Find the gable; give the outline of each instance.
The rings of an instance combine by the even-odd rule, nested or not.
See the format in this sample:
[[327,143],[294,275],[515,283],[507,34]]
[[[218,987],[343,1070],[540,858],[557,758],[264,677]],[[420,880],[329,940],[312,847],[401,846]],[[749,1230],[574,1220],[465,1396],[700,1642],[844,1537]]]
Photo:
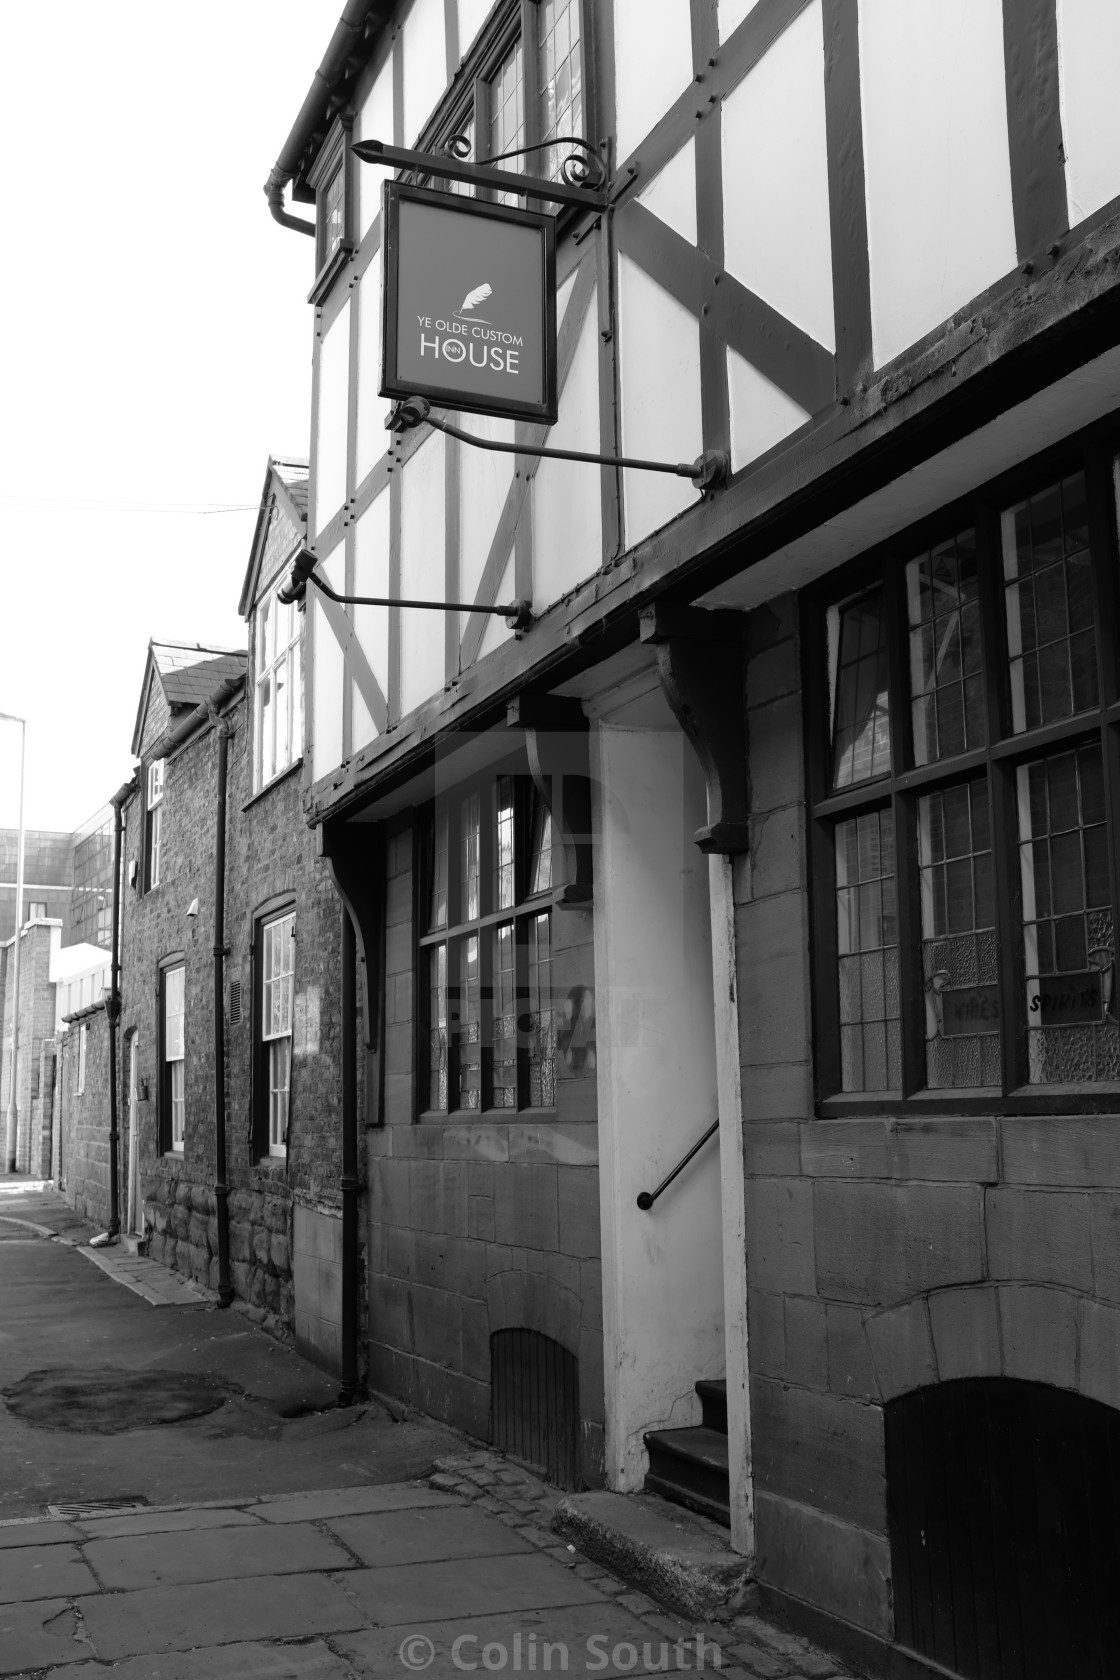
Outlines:
[[260,595],[275,579],[304,541],[306,526],[308,479],[306,462],[276,461],[270,458],[239,604],[239,612],[247,619]]

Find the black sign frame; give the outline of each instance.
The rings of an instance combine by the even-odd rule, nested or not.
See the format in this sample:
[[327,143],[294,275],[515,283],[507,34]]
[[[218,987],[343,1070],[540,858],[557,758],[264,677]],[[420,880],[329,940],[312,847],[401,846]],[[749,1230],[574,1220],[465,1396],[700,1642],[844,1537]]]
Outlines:
[[[381,396],[404,399],[416,395],[426,397],[435,407],[552,424],[558,417],[557,331],[556,316],[556,218],[551,213],[525,210],[398,181],[385,181],[383,188],[382,215],[382,283]],[[543,398],[540,402],[490,399],[434,383],[403,382],[398,373],[398,330],[400,235],[400,203],[417,202],[460,215],[466,214],[528,227],[538,232],[542,242],[542,290],[541,307]]]

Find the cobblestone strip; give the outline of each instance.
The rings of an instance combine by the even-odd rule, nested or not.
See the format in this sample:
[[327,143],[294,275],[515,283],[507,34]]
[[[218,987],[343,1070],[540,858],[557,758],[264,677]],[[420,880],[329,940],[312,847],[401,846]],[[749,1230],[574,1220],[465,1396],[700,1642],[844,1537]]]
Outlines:
[[725,1624],[708,1623],[694,1626],[666,1613],[650,1596],[634,1590],[583,1556],[575,1546],[558,1540],[549,1525],[562,1495],[530,1473],[516,1468],[500,1455],[483,1450],[436,1459],[427,1483],[434,1489],[470,1500],[514,1529],[524,1540],[568,1567],[670,1643],[702,1637],[709,1645],[718,1645],[721,1656],[719,1674],[756,1680],[850,1680],[848,1671],[824,1651],[755,1614],[740,1615]]

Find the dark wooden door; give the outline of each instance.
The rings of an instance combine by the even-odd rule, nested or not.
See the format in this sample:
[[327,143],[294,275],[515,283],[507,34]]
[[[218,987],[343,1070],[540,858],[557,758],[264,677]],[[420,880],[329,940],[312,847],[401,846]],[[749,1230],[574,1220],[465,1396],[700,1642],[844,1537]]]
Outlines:
[[1120,1414],[1105,1405],[1048,1386],[1005,1379],[976,1379],[942,1384],[901,1397],[885,1407],[888,1514],[894,1591],[895,1636],[898,1643],[971,1680],[1116,1680],[1120,1673]]
[[529,1329],[506,1329],[491,1335],[492,1434],[495,1447],[543,1470],[550,1481],[567,1490],[579,1487],[579,1410],[578,1363],[575,1356],[551,1338]]

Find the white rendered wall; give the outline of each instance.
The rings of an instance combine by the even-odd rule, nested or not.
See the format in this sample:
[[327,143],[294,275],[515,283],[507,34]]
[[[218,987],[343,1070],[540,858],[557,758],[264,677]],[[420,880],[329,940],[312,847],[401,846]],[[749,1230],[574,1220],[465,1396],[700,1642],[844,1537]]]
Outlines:
[[639,202],[692,245],[697,245],[696,171],[695,143],[690,138],[639,194]]
[[1001,0],[859,0],[860,63],[874,355],[877,366],[890,360],[1016,266],[1008,145]]
[[[465,444],[460,450],[460,587],[458,599],[470,602],[475,600],[492,541],[513,477],[514,455],[484,451]],[[485,439],[510,443],[514,438],[514,424],[512,420],[463,413],[456,418],[464,430]],[[463,613],[460,617],[460,634],[464,633],[470,618]]]
[[[725,260],[730,273],[829,351],[835,350],[831,243],[825,123],[823,27],[821,0],[814,0],[794,19],[740,84],[725,98],[723,108]],[[908,0],[891,0],[902,10],[908,10]]]
[[[625,255],[619,259],[619,363],[621,394],[623,455],[659,461],[682,462],[695,460],[703,451],[698,321],[688,311]],[[654,472],[629,469],[624,472],[625,547],[631,547],[695,502],[697,493],[689,480]]]
[[758,0],[718,0],[717,7],[719,38],[722,44],[743,20],[757,5]]
[[1069,221],[1072,228],[1120,193],[1120,5],[1114,0],[1057,0],[1061,115]]
[[493,7],[494,0],[458,0],[458,42],[460,58],[465,57],[469,51],[478,33]]
[[386,451],[389,441],[384,422],[390,406],[388,400],[379,396],[381,341],[381,257],[379,251],[374,254],[359,283],[359,334],[356,463],[356,484],[360,485],[367,474]]
[[657,0],[654,17],[648,0],[614,0],[616,138],[617,160],[622,163],[693,80],[690,0]]
[[695,756],[661,701],[667,723],[665,729],[627,728],[602,717],[592,728],[595,854],[595,960],[598,1031],[598,1092],[608,1484],[621,1492],[640,1489],[646,1466],[643,1431],[659,1426],[686,1426],[700,1420],[694,1385],[698,1378],[725,1374],[720,1158],[714,1138],[648,1213],[635,1207],[639,1191],[655,1187],[718,1115],[707,863],[691,836],[707,820],[704,784]]
[[319,368],[315,486],[314,531],[317,536],[346,500],[347,422],[350,308],[349,299],[343,306],[321,342]]
[[[445,566],[445,441],[441,433],[432,433],[402,469],[401,550],[401,598],[446,599]],[[415,608],[401,610],[401,713],[407,714],[445,686],[444,614]]]
[[732,470],[737,471],[766,452],[808,420],[810,416],[784,392],[732,349],[728,348],[727,356],[731,431]]
[[[358,141],[374,139],[391,144],[394,136],[393,115],[393,66],[391,52],[378,74],[359,112],[354,139]],[[382,183],[393,176],[393,170],[356,162],[354,166],[358,187],[359,217],[359,237],[364,237],[380,209]]]
[[[390,595],[390,494],[386,487],[361,515],[355,527],[354,594],[384,597]],[[358,641],[384,695],[388,697],[389,608],[355,607],[351,609]],[[357,751],[375,737],[377,730],[356,685],[353,686],[352,747]]]
[[[588,464],[543,460],[538,465],[533,494],[534,610],[539,611],[599,569],[602,559],[602,531],[599,468]],[[566,383],[560,399],[558,419],[546,439],[548,447],[595,453],[600,451],[598,365],[598,323],[596,301],[593,293]]]
[[413,146],[446,86],[444,0],[413,0],[403,25],[403,99],[404,145]]
[[[309,586],[308,595],[310,600],[313,670],[313,702],[311,714],[313,781],[328,774],[341,763],[343,754],[343,694],[345,671],[342,651],[326,619],[318,592]],[[344,548],[340,543],[316,569],[336,592],[344,593]]]

